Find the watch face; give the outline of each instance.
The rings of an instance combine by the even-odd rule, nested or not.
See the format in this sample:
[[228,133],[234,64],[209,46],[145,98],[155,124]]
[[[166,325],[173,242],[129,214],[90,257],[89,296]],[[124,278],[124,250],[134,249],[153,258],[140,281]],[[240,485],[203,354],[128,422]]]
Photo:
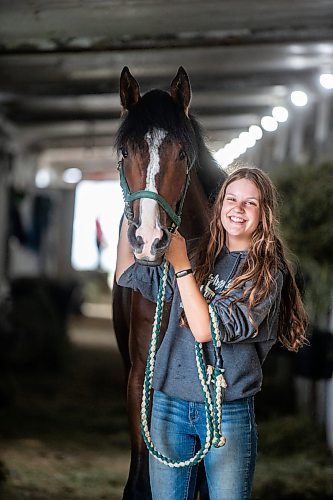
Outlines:
[[179,278],[187,275],[192,273],[192,269],[186,269],[188,270],[183,270],[176,273],[175,274],[176,278]]

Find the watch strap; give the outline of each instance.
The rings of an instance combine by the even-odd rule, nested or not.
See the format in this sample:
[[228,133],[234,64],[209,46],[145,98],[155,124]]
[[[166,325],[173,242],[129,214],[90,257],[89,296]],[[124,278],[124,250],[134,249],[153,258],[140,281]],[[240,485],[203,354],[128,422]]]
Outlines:
[[189,269],[182,270],[175,273],[175,277],[178,278],[180,278],[193,273],[193,271],[190,267]]

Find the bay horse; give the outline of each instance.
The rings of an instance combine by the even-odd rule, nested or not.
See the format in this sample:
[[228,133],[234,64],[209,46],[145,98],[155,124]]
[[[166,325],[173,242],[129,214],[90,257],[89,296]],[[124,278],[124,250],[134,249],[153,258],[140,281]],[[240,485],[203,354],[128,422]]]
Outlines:
[[[199,124],[190,113],[191,89],[189,77],[181,66],[171,84],[169,92],[157,89],[151,90],[141,96],[138,83],[126,66],[122,71],[120,79],[120,97],[123,113],[123,120],[116,137],[121,182],[126,197],[125,214],[129,220],[128,238],[137,262],[147,265],[159,265],[170,241],[170,230],[180,224],[179,230],[186,239],[198,238],[209,226],[209,207],[225,176],[206,146]],[[146,500],[151,498],[148,468],[148,452],[140,433],[140,407],[145,368],[155,309],[155,305],[141,296],[138,292],[120,287],[115,283],[113,290],[113,314],[114,328],[119,348],[125,364],[128,379],[127,392],[128,415],[131,439],[131,460],[129,474],[123,496],[125,500]],[[162,337],[168,321],[169,310],[167,306],[164,310],[161,333]]]

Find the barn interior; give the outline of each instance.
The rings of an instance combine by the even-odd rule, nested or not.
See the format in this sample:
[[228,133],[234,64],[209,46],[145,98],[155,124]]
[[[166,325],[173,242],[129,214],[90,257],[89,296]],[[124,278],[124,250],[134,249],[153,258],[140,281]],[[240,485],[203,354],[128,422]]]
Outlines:
[[[121,121],[118,77],[126,65],[140,84],[141,94],[155,87],[167,90],[180,65],[188,72],[192,89],[191,111],[204,128],[208,144],[223,169],[237,163],[254,164],[275,176],[282,172],[288,177],[297,166],[308,168],[295,184],[304,187],[303,196],[316,204],[317,220],[303,211],[304,218],[322,224],[316,240],[315,268],[324,295],[315,295],[326,309],[313,309],[314,327],[322,332],[315,369],[310,355],[298,360],[278,349],[267,363],[265,385],[258,399],[258,418],[263,439],[259,454],[254,499],[319,499],[332,498],[333,466],[332,302],[333,270],[328,258],[332,244],[332,197],[326,194],[333,184],[333,3],[329,0],[260,1],[192,0],[69,0],[2,0],[0,4],[0,332],[1,350],[0,360],[0,497],[6,500],[21,499],[47,500],[120,499],[127,478],[130,448],[127,428],[124,371],[112,329],[111,298],[119,220],[123,210],[114,140]],[[96,243],[97,225],[101,224],[104,244],[100,253]],[[301,228],[310,253],[312,226]],[[316,177],[322,179],[318,188],[311,184]],[[296,215],[288,212],[286,221]]]

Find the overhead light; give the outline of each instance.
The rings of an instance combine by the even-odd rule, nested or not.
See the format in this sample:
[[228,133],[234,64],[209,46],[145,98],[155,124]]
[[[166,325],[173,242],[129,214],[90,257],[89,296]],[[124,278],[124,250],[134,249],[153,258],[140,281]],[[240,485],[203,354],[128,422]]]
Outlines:
[[298,90],[292,92],[290,97],[292,102],[295,106],[302,107],[306,105],[308,101],[308,97],[307,95],[304,91]]
[[214,153],[214,156],[216,160],[220,163],[222,163],[224,156],[224,148],[220,148],[219,150]]
[[272,113],[273,118],[278,122],[286,122],[288,119],[288,111],[285,107],[281,106],[277,106],[273,108]]
[[247,149],[253,147],[257,140],[261,139],[263,133],[261,127],[256,125],[252,125],[247,132],[241,132],[238,137],[233,138],[230,142],[226,144],[216,152],[214,153],[214,157],[223,168],[225,168],[233,162],[233,161],[246,152]]
[[230,152],[226,151],[224,153],[223,162],[225,165],[226,166],[227,166],[233,162],[234,158],[232,154]]
[[241,134],[240,132],[239,139],[240,143],[244,145],[247,148],[251,148],[255,145],[256,141],[256,139],[248,132],[242,132]]
[[325,73],[320,75],[320,84],[326,89],[333,89],[333,74],[327,73]]
[[233,162],[234,158],[230,150],[230,145],[229,142],[226,146],[218,150],[214,155],[215,158],[221,166],[222,168],[226,168],[227,167]]
[[82,178],[82,173],[80,169],[78,168],[68,168],[63,172],[63,176],[62,177],[64,181],[65,182],[74,184],[79,182]]
[[245,144],[237,138],[234,138],[230,143],[230,148],[234,158],[237,158],[245,152],[247,148]]
[[271,116],[264,116],[261,120],[261,124],[263,129],[270,132],[275,131],[278,127],[278,122]]
[[250,135],[251,135],[256,141],[261,139],[263,135],[263,133],[261,127],[257,125],[251,125],[248,130]]
[[51,181],[51,174],[50,170],[45,168],[40,168],[37,172],[35,176],[35,183],[36,187],[43,189],[47,188],[50,185]]

